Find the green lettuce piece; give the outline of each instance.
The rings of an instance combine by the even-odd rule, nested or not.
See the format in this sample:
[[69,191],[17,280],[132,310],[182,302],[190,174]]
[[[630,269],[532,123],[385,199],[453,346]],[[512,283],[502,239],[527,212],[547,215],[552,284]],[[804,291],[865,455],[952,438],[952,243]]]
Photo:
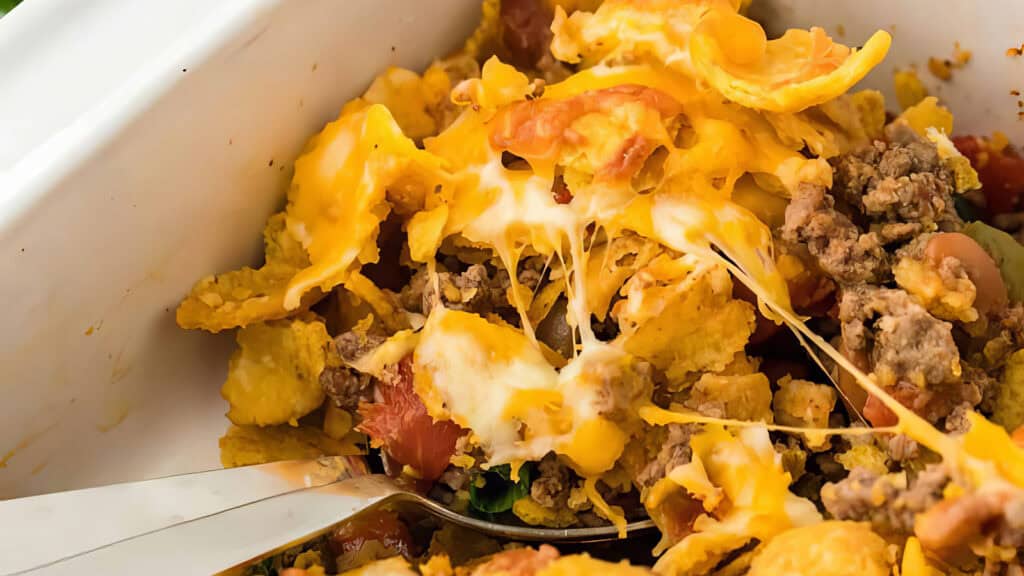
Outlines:
[[[507,464],[494,467],[472,479],[469,487],[470,505],[476,510],[486,513],[499,513],[511,510],[515,501],[528,495],[530,490],[532,470],[529,464],[523,465],[519,471],[519,478],[517,482],[511,481],[511,467]],[[482,477],[482,486],[478,486]]]

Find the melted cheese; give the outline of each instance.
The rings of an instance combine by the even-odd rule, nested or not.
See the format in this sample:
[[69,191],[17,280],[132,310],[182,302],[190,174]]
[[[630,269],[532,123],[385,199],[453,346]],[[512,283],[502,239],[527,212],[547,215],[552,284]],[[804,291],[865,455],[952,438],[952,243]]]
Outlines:
[[[588,246],[599,230],[612,239],[629,230],[673,250],[727,269],[757,294],[763,314],[787,325],[813,348],[823,351],[899,417],[897,427],[844,433],[902,432],[939,453],[975,485],[1024,486],[1024,455],[1002,430],[973,415],[973,429],[959,440],[947,437],[894,399],[800,320],[791,309],[785,280],[775,267],[770,229],[730,198],[734,184],[749,173],[760,187],[785,195],[804,181],[829,186],[832,172],[824,158],[806,158],[800,151],[806,144],[826,156],[875,130],[877,115],[868,103],[851,101],[844,111],[834,101],[880,60],[889,46],[888,34],[878,32],[858,52],[834,43],[819,30],[792,32],[769,42],[759,27],[737,14],[740,2],[654,0],[642,3],[608,1],[594,13],[557,14],[552,52],[563,60],[597,64],[543,90],[543,101],[562,101],[628,85],[652,88],[679,108],[666,116],[632,102],[598,116],[583,114],[566,124],[576,134],[550,158],[528,158],[529,170],[506,169],[491,138],[503,111],[538,93],[523,74],[493,59],[485,63],[481,79],[462,82],[453,92],[453,102],[472,105],[449,128],[417,148],[383,106],[354,102],[316,138],[298,161],[285,218],[289,237],[298,240],[308,256],[289,263],[288,280],[275,279],[270,315],[298,308],[307,296],[343,283],[372,292],[354,271],[378,258],[375,241],[380,224],[392,210],[406,217],[411,258],[427,264],[437,288],[433,257],[448,236],[494,251],[512,279],[511,294],[522,324],[520,330],[466,313],[435,307],[420,334],[402,331],[357,366],[372,374],[414,350],[415,388],[433,418],[451,420],[469,430],[491,465],[538,460],[551,450],[565,457],[587,480],[584,489],[597,509],[621,528],[625,519],[596,492],[597,478],[612,468],[643,419],[650,423],[691,422],[707,424],[705,433],[693,438],[694,464],[669,476],[677,486],[701,497],[718,515],[698,518],[694,534],[675,544],[659,563],[663,572],[698,572],[713,567],[722,555],[755,538],[765,540],[787,528],[821,520],[811,505],[788,492],[789,482],[766,431],[809,432],[802,429],[744,423],[655,408],[632,370],[635,361],[619,343],[600,343],[590,330],[592,307],[608,298],[588,298]],[[558,371],[534,337],[528,302],[517,281],[517,263],[525,251],[546,255],[562,266],[570,305],[566,320],[580,332],[576,355]],[[660,173],[640,195],[628,179],[598,179],[597,172],[634,136],[646,137],[668,152]],[[551,195],[557,166],[564,169],[574,200],[560,205]],[[607,407],[608,383],[635,388],[625,406]],[[819,111],[847,132],[844,139],[821,134],[828,126],[810,115]],[[822,107],[799,117],[790,115],[815,105]]]
[[[317,287],[326,291],[343,282],[354,264],[377,261],[376,238],[380,224],[394,205],[412,211],[423,205],[423,197],[439,184],[441,163],[438,158],[417,148],[411,139],[404,135],[386,107],[373,104],[366,109],[345,113],[311,141],[308,152],[297,159],[286,215],[288,230],[299,240],[309,255],[311,265],[299,271],[288,284],[283,303],[286,310],[299,307],[303,294]],[[402,182],[403,198],[390,203],[385,193],[388,187]]]
[[565,456],[581,474],[594,477],[612,468],[624,448],[629,436],[619,424],[613,423],[602,413],[604,389],[611,377],[618,377],[620,372],[606,373],[608,366],[629,366],[629,356],[608,344],[589,345],[560,372],[550,365],[539,348],[518,330],[490,322],[476,315],[439,308],[432,312],[415,348],[415,388],[434,419],[450,420],[472,431],[475,442],[483,448],[491,465],[539,459],[552,450]]

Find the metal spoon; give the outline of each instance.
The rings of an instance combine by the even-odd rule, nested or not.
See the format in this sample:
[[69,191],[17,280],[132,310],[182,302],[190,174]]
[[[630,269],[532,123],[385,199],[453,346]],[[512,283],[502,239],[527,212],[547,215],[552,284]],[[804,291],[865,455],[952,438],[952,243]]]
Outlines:
[[[318,536],[354,514],[382,504],[413,506],[432,516],[496,537],[524,541],[559,543],[584,543],[605,541],[618,538],[613,526],[561,529],[538,528],[499,524],[463,515],[400,486],[384,475],[366,475],[365,461],[356,457],[330,457],[306,461],[292,461],[190,474],[16,499],[0,502],[0,574],[66,575],[97,574],[211,574],[245,564],[269,553]],[[627,531],[632,533],[653,528],[653,522],[647,520],[628,524]]]

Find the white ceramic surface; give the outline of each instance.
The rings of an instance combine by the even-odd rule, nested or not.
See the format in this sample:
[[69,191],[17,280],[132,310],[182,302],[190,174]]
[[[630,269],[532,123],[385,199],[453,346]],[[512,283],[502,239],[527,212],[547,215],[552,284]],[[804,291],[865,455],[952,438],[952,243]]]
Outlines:
[[[0,326],[0,480],[0,498],[206,469],[217,464],[217,439],[227,426],[219,393],[232,336],[178,331],[173,322],[173,307],[199,276],[255,262],[263,220],[282,200],[292,161],[303,143],[389,63],[419,68],[459,44],[479,14],[477,0],[180,0],[95,0],[84,10],[82,0],[30,0],[0,24],[0,292],[4,321]],[[1005,49],[1024,41],[1020,1],[914,0],[779,0],[761,11],[778,24],[844,26],[844,41],[855,44],[874,28],[895,25],[893,54],[869,84],[888,87],[891,66],[923,65],[928,56],[948,56],[956,39],[974,53],[974,60],[947,85],[929,81],[950,101],[958,117],[957,132],[1002,130],[1024,142],[1011,89],[1024,87],[1021,61],[1006,58]],[[89,65],[103,72],[92,76],[81,67]],[[43,51],[33,56],[22,41]]]
[[[266,216],[281,203],[292,161],[307,138],[336,115],[342,103],[364,89],[375,73],[392,63],[418,69],[457,46],[476,24],[478,5],[458,0],[304,0],[297,2],[262,0],[221,0],[207,3],[209,13],[152,56],[140,72],[89,108],[71,113],[73,122],[56,133],[38,135],[0,179],[0,293],[5,321],[0,329],[0,458],[13,451],[0,470],[0,498],[206,469],[218,465],[217,439],[227,427],[219,391],[232,336],[179,331],[173,321],[174,306],[199,276],[255,260],[260,250],[259,238]],[[25,125],[46,121],[46,106],[34,107],[23,98]],[[56,74],[50,90],[74,92],[74,81],[61,85]],[[10,134],[0,122],[1,149],[11,149]],[[59,39],[69,51],[79,39],[74,34]],[[7,28],[0,22],[0,46],[6,45]],[[109,13],[130,2],[123,0],[106,7]],[[102,42],[103,33],[91,31],[90,41]],[[34,32],[40,35],[48,28],[45,18]],[[111,27],[126,24],[111,15]],[[115,43],[106,50],[131,50]]]

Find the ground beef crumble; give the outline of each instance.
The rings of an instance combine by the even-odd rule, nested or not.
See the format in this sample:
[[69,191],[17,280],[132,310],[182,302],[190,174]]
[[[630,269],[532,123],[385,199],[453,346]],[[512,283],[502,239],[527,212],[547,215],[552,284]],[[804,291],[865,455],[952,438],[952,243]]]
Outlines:
[[806,246],[821,270],[841,284],[888,281],[891,265],[885,248],[912,240],[920,234],[936,230],[957,230],[962,224],[953,204],[954,176],[943,164],[934,145],[920,137],[903,123],[894,123],[886,128],[887,141],[877,141],[860,149],[833,159],[833,184],[830,190],[807,184],[799,187],[786,211],[785,222],[780,231],[783,239]]
[[879,534],[890,536],[907,536],[913,533],[915,515],[928,509],[942,499],[942,490],[950,480],[943,465],[931,465],[916,476],[904,482],[898,475],[881,475],[859,467],[854,469],[848,477],[838,482],[826,484],[821,491],[821,499],[827,511],[833,518],[841,520],[868,521]]
[[[344,365],[339,366],[328,366],[320,373],[320,383],[326,395],[335,406],[354,413],[360,402],[367,402],[373,398],[374,378]],[[350,362],[362,356],[380,345],[387,338],[381,333],[348,331],[334,338],[334,347],[344,361]]]
[[781,230],[782,238],[789,242],[805,245],[808,251],[816,260],[821,270],[842,284],[873,281],[881,278],[887,263],[886,253],[879,237],[874,233],[862,233],[848,217],[836,209],[834,199],[823,187],[806,184],[801,184],[786,210],[785,223]]
[[666,437],[655,458],[646,464],[636,476],[634,480],[637,485],[643,488],[647,488],[652,486],[676,467],[690,462],[692,455],[692,450],[690,446],[690,437],[700,429],[696,425],[688,424],[668,424],[666,428]]
[[883,385],[891,386],[900,381],[910,382],[920,386],[950,384],[958,381],[960,372],[959,353],[952,335],[952,325],[934,317],[905,291],[864,285],[849,288],[843,291],[839,309],[843,343],[848,351],[869,351],[874,371]]
[[916,234],[935,228],[957,227],[962,223],[953,204],[954,182],[953,174],[943,164],[934,145],[919,136],[904,123],[892,123],[885,129],[888,142],[878,141],[857,151],[839,157],[833,161],[834,172],[832,192],[836,199],[850,206],[874,227],[900,231],[886,234],[892,240],[910,239]]
[[553,454],[548,454],[537,465],[537,476],[533,481],[530,488],[530,497],[543,506],[551,508],[563,506],[568,499],[571,488],[569,469]]
[[[508,273],[504,270],[492,271],[484,264],[472,264],[464,272],[438,272],[438,285],[441,303],[448,309],[475,313],[483,315],[512,307],[508,299],[508,290],[511,284]],[[438,299],[433,284],[429,279],[426,268],[422,268],[415,274],[410,282],[400,293],[400,302],[405,309],[424,314],[430,311]],[[541,280],[540,272],[527,268],[518,273],[519,283],[527,289],[534,290]]]

